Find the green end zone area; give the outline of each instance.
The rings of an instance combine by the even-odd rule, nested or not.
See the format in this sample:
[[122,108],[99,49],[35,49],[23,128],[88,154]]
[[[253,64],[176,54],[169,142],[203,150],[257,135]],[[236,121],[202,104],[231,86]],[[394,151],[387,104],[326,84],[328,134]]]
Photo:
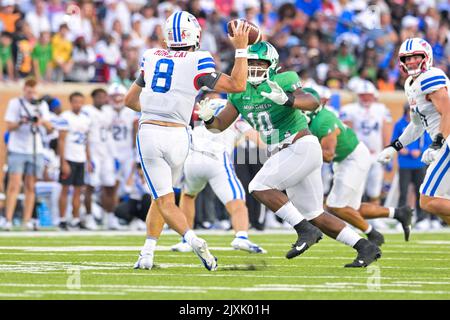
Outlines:
[[208,241],[212,253],[218,257],[219,269],[215,272],[208,272],[193,253],[170,252],[170,246],[178,241],[179,237],[173,234],[164,234],[158,243],[155,259],[156,267],[152,270],[133,270],[144,236],[107,233],[92,234],[88,233],[76,235],[46,232],[23,235],[19,233],[0,233],[0,299],[144,299],[165,300],[192,299],[196,300],[283,299],[450,299],[450,233],[413,233],[410,242],[404,242],[401,234],[386,234],[386,244],[382,246],[383,257],[366,269],[347,269],[342,266],[357,257],[354,250],[329,238],[324,239],[301,256],[288,261],[284,256],[297,237],[292,233],[269,234],[261,233],[251,234],[251,240],[267,249],[269,254],[259,255],[232,250],[230,245],[233,235],[208,233],[200,236]]

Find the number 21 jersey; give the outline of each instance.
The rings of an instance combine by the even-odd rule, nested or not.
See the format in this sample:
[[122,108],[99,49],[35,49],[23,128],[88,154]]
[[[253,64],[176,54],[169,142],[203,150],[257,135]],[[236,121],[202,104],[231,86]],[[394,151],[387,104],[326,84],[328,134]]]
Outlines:
[[140,122],[147,120],[153,120],[178,123],[188,126],[192,113],[196,97],[201,88],[197,86],[197,81],[201,76],[215,72],[215,63],[210,53],[206,51],[196,51],[192,52],[184,51],[172,51],[154,48],[146,51],[143,56],[141,64],[141,70],[145,83],[140,96],[141,114]]

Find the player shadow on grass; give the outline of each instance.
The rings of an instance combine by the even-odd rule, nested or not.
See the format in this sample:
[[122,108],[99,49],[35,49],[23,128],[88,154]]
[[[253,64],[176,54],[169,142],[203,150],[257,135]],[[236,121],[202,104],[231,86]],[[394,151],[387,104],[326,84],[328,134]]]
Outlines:
[[[266,269],[269,267],[266,262],[267,261],[261,260],[259,261],[250,263],[238,264],[232,264],[223,266],[219,266],[216,272],[227,271],[261,271]],[[152,268],[154,270],[158,270],[167,269],[167,267],[162,267],[161,265],[155,264],[154,264]]]

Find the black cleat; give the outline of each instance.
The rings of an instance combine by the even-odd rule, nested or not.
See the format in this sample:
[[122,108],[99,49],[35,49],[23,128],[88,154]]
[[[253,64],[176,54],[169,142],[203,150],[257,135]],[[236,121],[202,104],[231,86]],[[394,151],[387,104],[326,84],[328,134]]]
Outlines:
[[321,240],[323,235],[321,231],[317,228],[305,220],[303,220],[298,224],[294,227],[298,234],[298,238],[296,242],[292,245],[292,249],[286,254],[286,259],[291,259],[300,255],[310,248],[313,245]]
[[367,234],[367,237],[369,241],[373,243],[379,247],[385,242],[383,234],[379,232],[373,228],[371,232]]
[[369,266],[373,262],[381,257],[381,252],[380,248],[373,243],[365,239],[361,239],[355,244],[354,248],[357,250],[358,254],[355,260],[351,263],[344,266],[347,268],[360,268]]
[[58,227],[59,227],[60,230],[68,231],[68,227],[67,222],[60,222]]
[[404,231],[404,235],[405,241],[409,241],[409,238],[411,230],[411,222],[413,213],[413,209],[408,206],[403,206],[395,209],[394,218],[400,222]]

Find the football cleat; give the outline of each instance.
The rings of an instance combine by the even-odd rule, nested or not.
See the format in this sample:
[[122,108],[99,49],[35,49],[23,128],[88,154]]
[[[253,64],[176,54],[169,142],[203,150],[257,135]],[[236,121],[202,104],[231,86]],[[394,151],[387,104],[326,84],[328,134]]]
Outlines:
[[176,244],[171,247],[171,250],[177,252],[190,252],[194,250],[192,248],[187,242],[181,241],[180,242]]
[[68,227],[67,222],[63,221],[61,222],[60,222],[58,226],[59,228],[59,230],[66,231],[68,231]]
[[196,238],[192,240],[192,248],[193,250],[197,255],[200,259],[206,269],[210,271],[215,271],[217,268],[217,258],[211,254],[208,248],[206,241],[200,238]]
[[98,226],[93,215],[91,214],[87,215],[86,214],[84,221],[82,221],[80,225],[81,229],[92,230],[98,230]]
[[345,265],[346,268],[360,268],[369,266],[373,262],[381,257],[381,252],[380,248],[373,243],[365,239],[361,239],[355,244],[354,248],[357,250],[358,254],[355,260],[351,263]]
[[303,220],[296,226],[296,230],[298,234],[298,238],[296,242],[292,246],[291,250],[287,252],[286,257],[287,259],[291,259],[300,255],[310,248],[313,245],[321,240],[323,236],[322,232],[317,228],[305,220]]
[[122,230],[124,229],[121,224],[120,226],[119,219],[113,214],[111,213],[107,215],[107,229],[110,230]]
[[375,244],[375,245],[380,246],[385,242],[383,234],[382,234],[375,229],[373,228],[371,232],[367,234],[367,236],[368,240]]
[[403,206],[395,209],[394,218],[400,222],[403,228],[405,241],[409,241],[409,238],[411,230],[411,222],[413,213],[413,209],[408,206]]
[[251,241],[245,238],[241,238],[237,237],[231,242],[231,246],[236,250],[241,250],[246,251],[252,253],[259,253],[263,254],[267,253],[267,251],[261,247],[256,244],[252,243]]
[[4,227],[2,227],[4,231],[11,231],[13,226],[12,222],[10,221],[6,221],[3,226]]
[[148,270],[152,269],[153,265],[153,252],[151,252],[144,254],[145,255],[140,254],[138,260],[135,264],[133,268],[136,269],[144,269]]

